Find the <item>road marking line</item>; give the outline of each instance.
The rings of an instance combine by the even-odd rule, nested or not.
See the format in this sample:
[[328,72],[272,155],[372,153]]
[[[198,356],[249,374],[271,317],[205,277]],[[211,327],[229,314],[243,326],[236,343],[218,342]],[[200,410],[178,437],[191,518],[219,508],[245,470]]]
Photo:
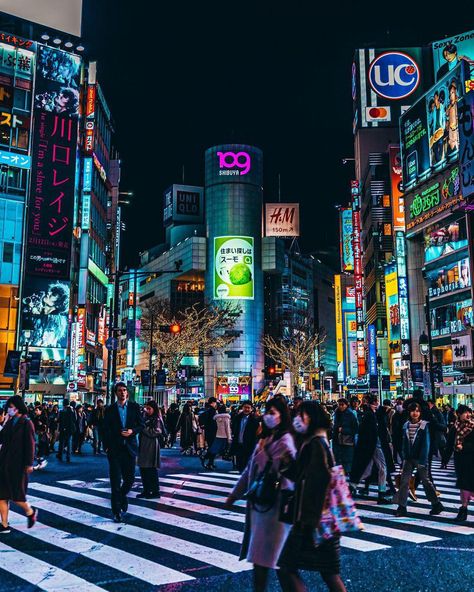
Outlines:
[[194,580],[195,578],[123,550],[112,547],[86,538],[80,537],[37,521],[34,529],[28,529],[23,516],[15,512],[10,512],[10,524],[16,529],[27,535],[60,548],[68,552],[75,553],[104,565],[111,567],[128,575],[154,585],[159,585],[190,580]]
[[[372,503],[363,501],[358,501],[356,506],[363,505],[365,510],[358,509],[359,517],[367,517],[371,518],[397,522],[430,529],[439,530],[455,534],[474,535],[474,529],[467,527],[454,524],[452,525],[448,523],[426,520],[415,517],[400,518],[396,517],[392,514],[386,514],[377,510],[377,508],[372,509]],[[425,515],[427,514],[426,510],[419,508],[413,508],[411,505],[408,509],[409,513]],[[386,509],[396,509],[396,505],[390,505]]]
[[211,479],[207,477],[199,475],[193,474],[173,474],[169,475],[174,478],[183,478],[191,480],[202,481],[207,482],[211,481],[213,483],[219,483],[228,485],[232,485],[228,479],[217,478]]
[[[377,525],[364,522],[364,532],[371,534],[405,541],[417,544],[422,544],[428,542],[432,542],[439,539],[441,538],[428,535],[421,534],[414,532],[410,532],[400,529]],[[366,513],[364,517],[371,518]],[[358,514],[362,517],[362,512]]]
[[47,592],[76,592],[80,590],[82,592],[105,592],[104,588],[102,588],[55,566],[19,551],[0,542],[0,569],[6,570],[30,584],[34,585]]
[[[29,496],[29,501],[39,508],[60,516],[64,516],[68,519],[99,530],[153,546],[158,554],[161,549],[193,559],[205,565],[211,565],[233,573],[238,573],[252,569],[252,565],[244,561],[240,561],[236,555],[202,545],[180,538],[124,523],[117,524],[107,518],[82,510],[77,509],[66,505],[41,498]],[[81,588],[75,589],[83,592]],[[72,492],[64,492],[65,495]]]
[[189,480],[185,480],[173,479],[165,477],[160,477],[160,483],[165,483],[175,485],[179,485],[183,486],[192,487],[195,489],[200,489],[206,491],[212,491],[224,493],[228,494],[232,488],[230,488],[198,482],[193,482]]
[[[129,504],[128,513],[132,515],[163,524],[180,528],[186,530],[240,544],[242,539],[242,532],[227,527],[217,526],[213,524],[184,517],[174,514],[132,504]],[[110,504],[110,499],[55,487],[42,484],[38,486],[34,486],[30,485],[30,489],[38,490],[42,493],[48,493],[65,497],[97,506],[102,507],[106,506]]]

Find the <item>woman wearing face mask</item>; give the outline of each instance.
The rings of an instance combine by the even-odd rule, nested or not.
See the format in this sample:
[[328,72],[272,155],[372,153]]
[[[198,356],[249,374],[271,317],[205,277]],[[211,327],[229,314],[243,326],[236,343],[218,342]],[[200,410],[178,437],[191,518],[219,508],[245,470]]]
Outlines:
[[[242,498],[258,475],[263,471],[267,463],[271,458],[273,470],[282,474],[281,490],[292,489],[292,483],[282,475],[291,464],[296,454],[293,438],[289,431],[291,427],[291,421],[289,411],[286,403],[283,399],[275,398],[266,403],[266,409],[263,418],[264,427],[263,438],[259,441],[249,462],[226,502],[229,507],[238,499]],[[277,561],[289,532],[290,525],[279,521],[281,498],[279,494],[272,508],[262,508],[247,502],[245,529],[240,558],[245,559],[254,564],[254,591],[263,592],[266,588],[269,569],[277,568]]]
[[151,499],[160,498],[158,469],[160,466],[160,447],[159,440],[163,428],[160,411],[158,405],[154,400],[149,400],[144,407],[144,414],[145,426],[139,436],[139,449],[137,461],[141,473],[143,491],[136,498]]
[[455,442],[454,462],[456,471],[457,481],[457,485],[460,489],[461,506],[455,519],[456,522],[463,522],[467,519],[469,501],[474,500],[474,419],[472,416],[472,411],[467,405],[459,405],[457,412],[458,418],[454,425],[456,431]]
[[330,469],[335,463],[327,438],[327,431],[332,423],[329,416],[319,403],[308,401],[302,403],[298,410],[298,414],[293,421],[294,430],[303,436],[294,467],[295,487],[295,498],[293,524],[291,531],[278,562],[280,569],[278,573],[283,592],[301,592],[307,589],[299,575],[299,570],[319,571],[330,592],[345,592],[345,587],[340,576],[340,554],[339,537],[334,537],[316,546],[314,542],[314,535],[320,521],[331,477]]
[[7,400],[7,409],[8,419],[0,433],[0,513],[1,519],[0,534],[9,533],[10,529],[8,524],[9,502],[11,501],[23,509],[27,517],[28,529],[35,524],[37,516],[37,509],[33,508],[26,500],[26,493],[28,482],[28,475],[32,473],[35,450],[35,436],[33,424],[28,415],[28,410],[23,400],[18,394]]

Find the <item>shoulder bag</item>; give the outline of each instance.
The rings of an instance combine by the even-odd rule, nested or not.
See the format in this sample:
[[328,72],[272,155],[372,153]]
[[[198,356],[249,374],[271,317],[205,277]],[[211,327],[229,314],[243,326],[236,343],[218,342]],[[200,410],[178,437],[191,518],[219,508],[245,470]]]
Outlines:
[[273,469],[273,459],[268,452],[268,445],[264,445],[264,451],[268,458],[264,468],[253,480],[243,498],[247,499],[255,510],[262,513],[269,511],[275,505],[280,490],[281,480],[279,472]]
[[314,530],[313,535],[314,543],[318,545],[334,537],[349,532],[357,532],[363,529],[361,521],[357,514],[355,504],[352,498],[343,468],[340,464],[336,466],[332,452],[326,444],[322,442],[327,454],[329,471],[330,473],[330,480],[320,521],[318,527]]

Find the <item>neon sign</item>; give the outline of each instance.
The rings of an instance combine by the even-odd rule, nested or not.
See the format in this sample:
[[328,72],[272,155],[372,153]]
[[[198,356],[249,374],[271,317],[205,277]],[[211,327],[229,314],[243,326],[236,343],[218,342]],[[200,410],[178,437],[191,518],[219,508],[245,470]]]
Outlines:
[[251,164],[251,159],[249,153],[241,151],[237,153],[231,152],[219,152],[216,153],[219,158],[219,169],[220,167],[219,175],[235,175],[235,176],[247,174],[250,170]]

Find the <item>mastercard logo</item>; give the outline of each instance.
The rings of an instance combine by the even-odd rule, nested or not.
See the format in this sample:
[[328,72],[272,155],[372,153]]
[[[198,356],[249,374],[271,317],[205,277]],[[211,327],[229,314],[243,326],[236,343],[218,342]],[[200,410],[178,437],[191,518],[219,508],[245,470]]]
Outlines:
[[366,107],[366,118],[368,122],[376,121],[385,122],[391,122],[391,111],[390,107],[375,106],[373,107]]

